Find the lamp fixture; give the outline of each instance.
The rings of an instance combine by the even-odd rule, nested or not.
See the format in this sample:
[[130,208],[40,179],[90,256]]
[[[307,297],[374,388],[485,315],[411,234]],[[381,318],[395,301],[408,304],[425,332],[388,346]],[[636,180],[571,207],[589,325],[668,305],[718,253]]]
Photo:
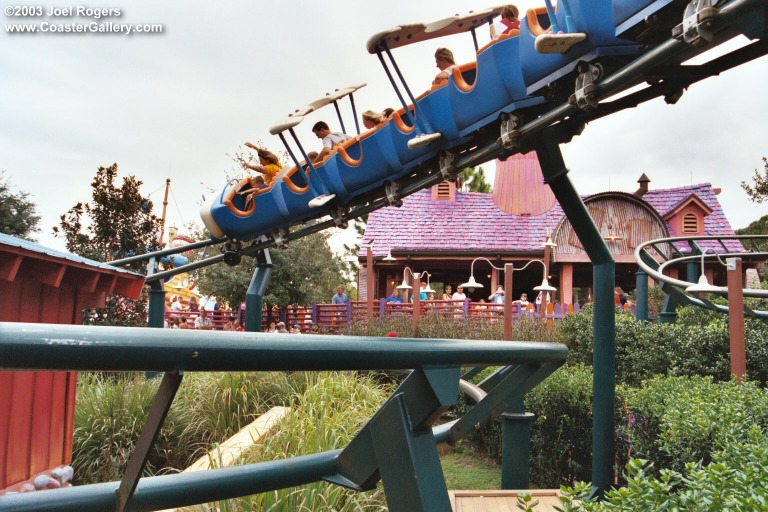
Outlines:
[[461,287],[467,289],[474,289],[483,288],[484,286],[480,283],[475,280],[474,275],[471,274],[469,279],[468,282],[462,284]]
[[544,248],[548,247],[551,249],[553,249],[558,246],[552,241],[551,236],[552,235],[548,235],[546,241],[540,246]]
[[406,279],[404,275],[404,277],[402,283],[396,287],[399,290],[412,290],[412,286],[408,284]]
[[502,270],[512,272],[518,270],[522,270],[526,268],[531,264],[535,262],[542,264],[543,268],[543,277],[542,284],[534,288],[535,291],[540,291],[555,292],[556,288],[552,287],[548,282],[546,272],[546,266],[543,260],[531,260],[523,266],[518,268],[514,267],[513,263],[505,263],[503,267],[498,267],[485,257],[478,257],[473,260],[471,266],[470,278],[467,282],[460,285],[463,288],[471,290],[472,289],[485,288],[481,283],[477,282],[474,276],[474,264],[479,260],[484,260],[496,270]]
[[402,284],[396,287],[399,290],[411,290],[414,288],[407,282],[406,272],[410,272],[412,276],[421,279],[426,275],[427,279],[427,288],[423,291],[426,293],[437,293],[429,286],[429,279],[430,275],[427,271],[417,272],[413,272],[409,267],[405,266],[403,272],[403,279]]
[[382,261],[391,262],[397,261],[397,259],[396,258],[392,256],[391,249],[388,249],[388,251],[387,255],[383,258],[382,257]]
[[701,255],[701,272],[697,283],[686,288],[685,291],[691,293],[695,293],[700,295],[704,295],[708,293],[718,293],[722,291],[721,288],[710,284],[705,274],[705,256],[708,251],[713,251],[720,261],[720,259],[715,250],[711,248],[706,248]]
[[537,286],[533,288],[534,291],[545,292],[555,292],[556,288],[550,285],[546,276],[545,276],[542,281],[541,285]]

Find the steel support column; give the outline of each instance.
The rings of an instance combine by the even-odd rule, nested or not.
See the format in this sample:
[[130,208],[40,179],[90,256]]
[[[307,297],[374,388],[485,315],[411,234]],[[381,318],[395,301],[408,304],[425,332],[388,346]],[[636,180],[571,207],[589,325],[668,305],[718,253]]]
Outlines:
[[649,317],[648,304],[648,274],[642,270],[638,270],[636,273],[636,312],[635,317],[637,321],[648,321]]
[[271,275],[273,266],[268,248],[258,251],[256,256],[257,264],[253,276],[246,294],[246,307],[245,330],[249,332],[260,332],[262,324],[262,317],[263,297]]
[[526,412],[514,413],[505,412],[501,415],[502,419],[502,456],[501,489],[529,489],[530,459],[531,449],[530,445],[531,429],[535,414]]
[[593,266],[594,336],[593,377],[592,497],[600,497],[612,484],[614,452],[615,366],[615,311],[614,307],[615,261],[569,178],[555,134],[544,132],[534,144],[545,181],[551,188],[591,261]]

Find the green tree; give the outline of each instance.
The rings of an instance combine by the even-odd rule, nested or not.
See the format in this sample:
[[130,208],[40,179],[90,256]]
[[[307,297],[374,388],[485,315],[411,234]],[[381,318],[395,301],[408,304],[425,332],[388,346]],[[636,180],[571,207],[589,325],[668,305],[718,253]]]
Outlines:
[[754,189],[745,181],[741,181],[741,186],[753,202],[761,203],[768,198],[768,158],[764,157],[762,158],[764,165],[764,170],[762,176],[756,168],[752,179],[754,183]]
[[[114,185],[119,170],[116,163],[108,167],[99,167],[92,183],[92,201],[87,203],[79,202],[60,217],[60,225],[53,228],[54,236],[64,238],[68,251],[98,261],[107,261],[140,254],[159,249],[158,237],[161,225],[159,218],[152,213],[153,203],[141,195],[139,189],[142,183],[133,176],[124,177],[121,186]],[[116,295],[109,295],[105,308],[84,311],[83,323],[107,325],[131,325],[140,326],[145,324],[146,295],[135,301]],[[130,270],[141,272],[146,271],[146,263],[141,262],[128,266]]]
[[482,167],[466,167],[460,174],[462,182],[462,188],[464,191],[471,192],[485,193],[486,194],[491,193],[492,189],[491,184],[486,181],[485,173]]
[[[273,264],[273,271],[264,298],[264,304],[268,306],[310,305],[314,302],[323,303],[330,302],[337,286],[343,283],[343,262],[334,255],[328,244],[328,234],[321,232],[293,241],[284,249],[270,249],[270,254]],[[255,258],[244,256],[240,264],[234,267],[221,264],[214,265],[200,269],[198,285],[202,293],[218,297],[226,301],[234,308],[244,299],[256,265]]]
[[[140,254],[159,249],[158,237],[161,226],[159,218],[152,213],[153,203],[147,198],[141,195],[139,189],[142,183],[133,176],[124,177],[121,187],[114,184],[119,170],[116,163],[108,167],[99,167],[96,176],[92,182],[92,200],[89,204],[79,202],[60,217],[60,227],[53,227],[54,235],[65,239],[67,249],[76,254],[98,261],[107,261]],[[131,270],[144,271],[146,267],[145,262],[131,265]]]
[[29,200],[29,194],[25,192],[13,193],[10,180],[6,178],[5,173],[1,171],[0,176],[0,232],[33,241],[37,240],[31,235],[40,231],[39,226],[40,218],[37,214],[36,205]]

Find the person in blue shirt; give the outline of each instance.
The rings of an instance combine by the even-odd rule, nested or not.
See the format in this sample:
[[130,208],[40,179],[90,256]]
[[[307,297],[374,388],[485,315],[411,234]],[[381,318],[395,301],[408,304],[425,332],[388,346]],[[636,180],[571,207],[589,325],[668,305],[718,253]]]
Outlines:
[[385,299],[385,302],[396,303],[402,303],[403,301],[401,297],[399,295],[399,290],[396,288],[394,288],[391,295]]
[[428,295],[426,291],[427,287],[427,283],[421,283],[420,290],[420,300],[428,300]]
[[345,294],[342,286],[337,287],[337,293],[332,298],[332,304],[345,304],[349,302],[349,297]]
[[498,285],[496,292],[487,298],[493,303],[496,304],[504,304],[504,295],[505,293],[502,285]]

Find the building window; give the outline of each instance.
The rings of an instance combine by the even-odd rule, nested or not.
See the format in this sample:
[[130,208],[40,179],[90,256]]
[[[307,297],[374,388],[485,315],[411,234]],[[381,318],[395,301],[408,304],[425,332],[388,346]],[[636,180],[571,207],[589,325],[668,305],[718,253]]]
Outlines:
[[682,228],[683,233],[697,233],[700,231],[699,226],[699,218],[696,214],[692,213],[688,213],[683,216],[682,224],[683,230]]

